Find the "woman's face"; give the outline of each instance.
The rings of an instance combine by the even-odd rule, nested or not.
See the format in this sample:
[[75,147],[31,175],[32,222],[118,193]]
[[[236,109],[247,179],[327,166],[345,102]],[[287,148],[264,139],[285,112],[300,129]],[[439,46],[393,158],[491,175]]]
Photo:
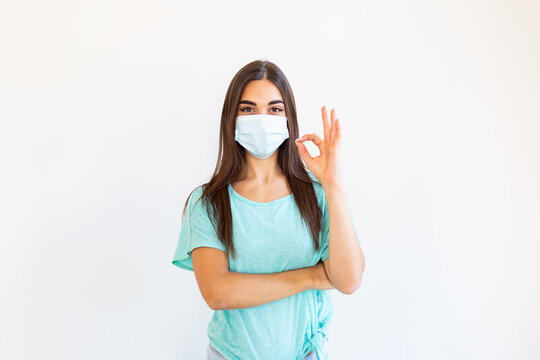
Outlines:
[[264,114],[286,116],[284,102],[279,90],[269,79],[264,79],[262,80],[252,80],[244,88],[237,111],[237,116],[260,114]]

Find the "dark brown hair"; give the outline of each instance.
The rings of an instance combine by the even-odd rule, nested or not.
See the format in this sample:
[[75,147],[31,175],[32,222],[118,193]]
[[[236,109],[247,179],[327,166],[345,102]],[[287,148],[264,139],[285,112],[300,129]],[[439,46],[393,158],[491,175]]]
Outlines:
[[[318,205],[313,182],[304,165],[296,147],[295,141],[299,136],[296,108],[293,93],[288,81],[280,68],[272,62],[264,60],[256,60],[246,65],[238,71],[230,83],[225,98],[221,116],[218,159],[214,172],[209,182],[202,185],[202,194],[200,198],[206,207],[219,239],[234,259],[236,254],[233,242],[232,221],[228,185],[238,180],[246,163],[245,149],[235,139],[236,117],[241,96],[247,83],[253,80],[267,79],[273,82],[280,91],[283,98],[287,120],[289,136],[278,148],[278,163],[286,178],[303,220],[308,225],[316,250],[320,250],[319,235],[322,225],[322,211]],[[182,215],[183,218],[193,189],[185,203]]]

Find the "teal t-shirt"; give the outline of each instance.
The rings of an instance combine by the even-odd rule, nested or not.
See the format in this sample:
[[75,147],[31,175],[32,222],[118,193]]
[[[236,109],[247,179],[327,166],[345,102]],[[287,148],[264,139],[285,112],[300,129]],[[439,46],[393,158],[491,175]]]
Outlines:
[[[333,314],[334,307],[328,290],[310,289],[288,297],[254,307],[228,310],[215,310],[207,329],[210,344],[228,360],[261,359],[303,359],[311,349],[321,359],[325,358],[321,345],[328,332],[328,326]],[[317,201],[323,212],[323,222],[320,251],[316,251],[307,225],[303,223],[292,194],[266,203],[252,201],[238,194],[230,184],[228,185],[233,225],[233,239],[237,256],[234,260],[229,256],[230,271],[245,273],[272,273],[312,266],[328,258],[329,222],[324,188],[308,170],[311,178],[316,181],[314,185]],[[172,263],[181,268],[193,271],[191,253],[194,248],[205,246],[225,250],[225,246],[220,242],[202,200],[197,202],[202,193],[202,185],[195,189],[189,200]]]

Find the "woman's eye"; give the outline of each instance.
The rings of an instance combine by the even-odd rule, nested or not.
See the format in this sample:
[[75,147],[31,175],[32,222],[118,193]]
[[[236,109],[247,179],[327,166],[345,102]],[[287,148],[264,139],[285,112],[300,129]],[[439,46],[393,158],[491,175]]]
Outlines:
[[[239,109],[241,110],[239,111],[244,112],[253,112],[250,110],[254,110],[250,107],[244,107]],[[273,107],[270,109],[274,112],[284,112],[282,111],[284,110],[279,107]]]

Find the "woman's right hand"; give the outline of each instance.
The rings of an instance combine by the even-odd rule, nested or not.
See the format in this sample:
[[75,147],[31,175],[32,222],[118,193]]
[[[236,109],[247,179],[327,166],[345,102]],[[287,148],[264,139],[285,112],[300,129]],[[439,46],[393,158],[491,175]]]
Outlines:
[[330,281],[326,273],[323,261],[318,261],[320,262],[311,267],[313,274],[313,289],[326,290],[335,289],[335,287]]

